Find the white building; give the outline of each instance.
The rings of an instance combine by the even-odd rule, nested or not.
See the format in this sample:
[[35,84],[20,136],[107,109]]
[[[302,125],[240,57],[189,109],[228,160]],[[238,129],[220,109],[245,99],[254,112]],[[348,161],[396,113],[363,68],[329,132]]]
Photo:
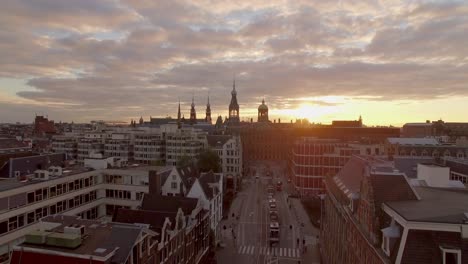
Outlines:
[[91,170],[84,168],[66,168],[62,170],[57,167],[53,167],[33,172],[28,181],[20,181],[16,179],[0,179],[0,260],[8,261],[8,254],[14,246],[24,241],[24,235],[36,229],[40,219],[48,215],[60,214],[80,216],[84,219],[92,219],[106,217],[111,218],[115,209],[121,207],[135,209],[139,206],[144,193],[148,193],[149,177],[156,177],[154,170],[163,171],[168,169],[161,167],[139,167],[128,169],[105,169]]
[[52,151],[56,153],[65,153],[69,159],[76,159],[77,157],[77,141],[78,141],[76,137],[71,135],[55,135],[57,136],[53,136],[52,147]]
[[166,132],[166,165],[173,166],[177,166],[177,161],[183,157],[187,157],[191,159],[195,159],[207,146],[207,132],[191,127],[185,127],[178,129],[172,129]]
[[202,201],[203,208],[210,211],[210,226],[214,233],[216,243],[218,243],[220,239],[221,230],[220,223],[222,218],[223,210],[222,212],[223,204],[223,176],[224,175],[210,172],[208,173],[201,174],[199,178],[196,178],[186,196],[190,198],[197,198]]
[[134,144],[134,161],[145,164],[164,164],[166,151],[165,144],[165,140],[162,133],[144,133],[140,134],[136,134]]
[[210,148],[211,148],[217,153],[220,158],[221,162],[222,172],[226,179],[226,181],[232,180],[233,188],[237,190],[237,185],[240,181],[242,177],[242,170],[243,166],[242,159],[242,149],[241,138],[237,135],[233,136],[229,135],[208,135],[207,140]]
[[130,133],[111,133],[111,137],[105,140],[104,149],[104,156],[109,157],[117,157],[129,161],[133,161],[134,149],[134,135]]
[[199,174],[197,170],[194,166],[186,166],[182,168],[178,168],[173,166],[171,170],[161,173],[161,194],[165,196],[186,196],[193,183],[195,179],[199,177]]

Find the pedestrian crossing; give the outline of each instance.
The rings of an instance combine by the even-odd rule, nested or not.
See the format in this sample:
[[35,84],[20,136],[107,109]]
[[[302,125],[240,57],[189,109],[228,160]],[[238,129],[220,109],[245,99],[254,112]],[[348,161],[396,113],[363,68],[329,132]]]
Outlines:
[[289,248],[283,248],[267,247],[245,246],[240,246],[237,253],[243,255],[257,255],[276,256],[286,258],[300,258],[300,253],[299,249]]

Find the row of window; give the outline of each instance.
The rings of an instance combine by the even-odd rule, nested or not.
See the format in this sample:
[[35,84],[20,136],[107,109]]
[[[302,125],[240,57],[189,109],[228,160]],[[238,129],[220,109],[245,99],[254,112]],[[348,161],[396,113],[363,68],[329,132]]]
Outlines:
[[227,172],[233,172],[238,173],[239,171],[239,167],[235,166],[234,167],[232,166],[227,166],[226,169]]
[[225,161],[226,159],[226,164],[239,164],[239,159],[237,158],[226,158]]
[[106,197],[110,198],[125,199],[130,200],[131,198],[131,193],[130,191],[122,190],[106,189]]
[[71,209],[78,207],[82,205],[90,202],[96,200],[96,191],[92,191],[85,194],[79,195],[67,200],[60,201],[55,204],[36,209],[27,213],[11,217],[7,220],[0,223],[0,235],[17,229],[22,227],[26,225],[32,224],[38,221],[42,218],[49,215],[58,214]]
[[152,154],[148,154],[144,153],[146,154],[135,154],[135,156],[134,156],[136,160],[144,158],[145,159],[160,159],[164,158],[164,155],[160,153],[158,154],[159,153]]
[[37,202],[50,198],[68,193],[69,192],[80,190],[91,186],[97,183],[97,176],[90,176],[90,177],[78,179],[66,183],[58,184],[53,186],[35,190],[27,193],[27,204],[31,204]]
[[467,184],[468,182],[468,176],[464,175],[457,174],[452,172],[450,176],[450,180],[459,181],[463,183],[463,184]]
[[165,148],[161,147],[139,147],[135,146],[134,150],[136,151],[149,152],[165,152]]

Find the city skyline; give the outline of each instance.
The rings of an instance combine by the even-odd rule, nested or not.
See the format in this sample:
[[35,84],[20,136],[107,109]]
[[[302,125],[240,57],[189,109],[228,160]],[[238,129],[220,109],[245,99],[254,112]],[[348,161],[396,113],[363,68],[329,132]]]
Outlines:
[[0,32],[2,61],[0,67],[0,122],[32,122],[35,113],[45,114],[55,121],[82,122],[99,119],[128,121],[132,119],[170,116],[175,117],[180,97],[183,113],[188,116],[192,96],[194,92],[197,114],[204,114],[208,92],[210,96],[212,116],[227,116],[233,74],[236,78],[241,119],[255,118],[263,97],[268,105],[270,120],[305,118],[314,123],[329,123],[337,119],[357,119],[361,114],[366,125],[401,125],[408,122],[423,122],[427,120],[468,121],[463,114],[468,94],[467,37],[468,4],[462,1],[396,1],[381,3],[374,1],[293,1],[239,1],[235,3],[202,1],[170,1],[84,1],[65,3],[50,0],[5,3],[0,11],[2,26]]

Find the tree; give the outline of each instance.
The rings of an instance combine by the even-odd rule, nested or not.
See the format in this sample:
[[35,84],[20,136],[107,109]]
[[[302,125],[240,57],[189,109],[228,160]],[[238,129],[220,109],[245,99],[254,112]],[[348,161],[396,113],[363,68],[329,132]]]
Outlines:
[[221,171],[221,162],[220,158],[216,152],[210,149],[208,149],[199,154],[198,159],[198,167],[201,172],[205,172],[212,171],[216,173]]
[[188,156],[185,155],[181,156],[177,161],[176,160],[177,168],[181,168],[192,164],[193,162],[191,158]]
[[166,164],[161,160],[153,160],[155,161],[151,161],[150,165],[153,166],[163,166]]

